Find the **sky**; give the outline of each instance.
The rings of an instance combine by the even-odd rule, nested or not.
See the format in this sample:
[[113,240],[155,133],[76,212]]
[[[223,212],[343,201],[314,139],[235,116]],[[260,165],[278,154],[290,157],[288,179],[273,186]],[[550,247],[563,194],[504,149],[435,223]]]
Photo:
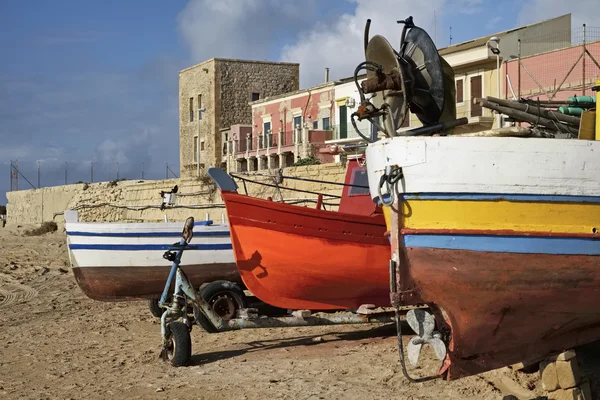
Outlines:
[[[96,2],[76,0],[2,0],[0,6],[0,204],[6,204],[4,193],[10,189],[9,163],[16,160],[24,177],[37,187],[39,166],[41,186],[64,185],[66,168],[68,183],[91,180],[92,162],[95,182],[120,178],[141,179],[143,169],[145,179],[164,179],[167,166],[178,175],[179,169],[178,71],[213,57],[300,62],[300,84],[303,89],[321,82],[328,66],[332,80],[349,76],[363,57],[362,38],[366,18],[372,18],[371,35],[382,34],[392,42],[399,41],[400,27],[395,21],[412,15],[416,24],[428,30],[439,48],[450,45],[450,27],[453,44],[571,12],[573,25],[598,26],[586,16],[596,14],[597,0],[581,0],[572,3],[561,0],[205,0],[105,0]],[[19,176],[19,190],[32,187]]]

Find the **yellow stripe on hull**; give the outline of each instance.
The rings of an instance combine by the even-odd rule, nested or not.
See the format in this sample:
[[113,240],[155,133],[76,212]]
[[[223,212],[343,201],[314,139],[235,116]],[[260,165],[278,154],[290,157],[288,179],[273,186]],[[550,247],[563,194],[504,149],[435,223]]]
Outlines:
[[[537,202],[498,201],[454,200],[430,200],[410,199],[402,202],[403,226],[407,228],[418,229],[498,230],[508,230],[526,232],[553,232],[587,234],[600,230],[600,203],[565,203]],[[389,219],[386,215],[386,224]]]
[[387,206],[382,206],[384,217],[386,224],[387,230],[391,230],[391,207]]

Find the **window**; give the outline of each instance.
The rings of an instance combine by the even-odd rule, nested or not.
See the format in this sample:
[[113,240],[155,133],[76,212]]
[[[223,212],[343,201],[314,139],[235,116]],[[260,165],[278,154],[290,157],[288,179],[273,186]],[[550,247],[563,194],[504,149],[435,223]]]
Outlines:
[[193,146],[194,152],[193,150],[194,156],[194,162],[198,162],[198,136],[194,136],[194,142]]
[[463,103],[464,101],[464,81],[463,79],[459,79],[457,80],[456,81],[456,103]]
[[369,195],[369,191],[368,174],[366,168],[362,167],[356,167],[352,172],[351,180],[350,184],[355,185],[364,186],[362,187],[350,187],[348,195],[349,196]]
[[347,114],[347,107],[344,105],[339,107],[339,139],[343,139],[347,138],[347,123],[348,119]]
[[318,129],[318,120],[314,120],[316,121],[313,121],[313,129],[316,129],[314,130]]
[[330,118],[328,117],[322,119],[322,129],[325,130],[329,130],[330,128]]
[[194,105],[193,107],[194,98],[192,97],[190,97],[189,102],[189,111],[190,121],[191,123],[194,119]]
[[293,118],[293,128],[296,129],[301,128],[302,126],[302,116],[298,116]]
[[198,120],[201,120],[202,118],[202,111],[200,111],[202,107],[202,96],[200,93],[197,97],[197,101],[198,115]]
[[252,95],[252,101],[256,101],[260,99],[260,94],[255,92],[253,92]]
[[470,78],[470,91],[471,97],[470,95],[471,100],[470,105],[471,103],[471,117],[482,116],[482,106],[479,104],[474,104],[472,100],[475,98],[482,98],[482,75],[477,75],[479,76],[474,76]]
[[201,141],[200,148],[201,151],[204,151],[205,149],[205,142],[203,141]]

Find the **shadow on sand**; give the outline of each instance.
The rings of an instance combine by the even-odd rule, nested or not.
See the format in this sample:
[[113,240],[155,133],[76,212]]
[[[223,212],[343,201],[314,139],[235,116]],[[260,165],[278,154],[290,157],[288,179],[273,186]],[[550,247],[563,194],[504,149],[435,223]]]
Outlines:
[[[302,346],[311,346],[322,342],[313,340],[318,337],[327,336],[326,342],[358,341],[367,339],[386,338],[396,336],[396,329],[395,324],[388,324],[365,330],[346,332],[338,332],[322,333],[318,335],[310,335],[293,338],[254,341],[247,343],[245,348],[233,350],[228,350],[202,353],[193,355],[189,365],[192,366],[206,364],[243,355],[248,353],[274,349]],[[403,332],[413,334],[407,324],[403,321]]]

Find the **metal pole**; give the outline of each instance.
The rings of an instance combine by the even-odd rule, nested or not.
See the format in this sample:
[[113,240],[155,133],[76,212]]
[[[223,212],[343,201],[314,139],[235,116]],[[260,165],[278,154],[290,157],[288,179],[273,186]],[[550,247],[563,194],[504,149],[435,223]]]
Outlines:
[[583,72],[582,70],[583,78],[583,93],[582,93],[585,97],[586,91],[586,25],[584,22],[583,27],[583,62],[582,60],[583,66]]
[[15,184],[17,192],[19,190],[18,185],[18,176],[19,178],[18,169],[18,160],[17,158],[15,165]]
[[67,185],[67,172],[68,164],[69,163],[65,162],[65,185]]
[[40,163],[38,160],[38,172],[37,170],[38,174],[38,189],[41,188],[40,181]]
[[[518,39],[518,68],[517,97],[519,99],[521,99],[521,39]],[[522,122],[518,122],[518,126],[520,127]]]
[[116,178],[118,182],[119,179],[119,162],[115,163],[117,164],[117,173]]
[[10,174],[10,191],[14,190],[13,189],[13,181],[12,160],[10,160],[9,172]]
[[[500,53],[498,53],[497,55],[496,53],[497,63],[497,87],[498,97],[501,98],[501,92],[500,94],[501,86],[500,77],[501,73],[500,68],[500,61],[499,57]],[[502,115],[498,113],[498,128],[502,128]]]
[[164,179],[168,179],[168,163],[166,163],[166,178]]
[[142,171],[141,178],[143,181],[144,177],[144,164],[142,161]]

